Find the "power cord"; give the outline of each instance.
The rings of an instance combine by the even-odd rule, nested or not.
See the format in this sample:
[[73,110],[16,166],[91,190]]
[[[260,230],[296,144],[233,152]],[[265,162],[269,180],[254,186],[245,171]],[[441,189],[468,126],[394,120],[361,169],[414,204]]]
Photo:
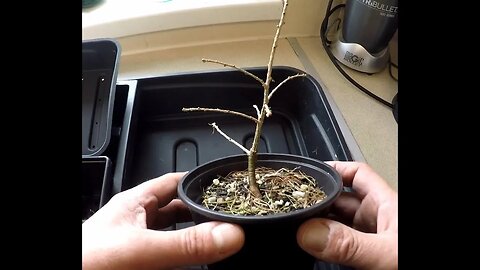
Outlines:
[[[341,8],[345,7],[345,4],[341,4],[337,5],[332,9],[333,0],[329,0],[326,11],[326,13],[321,25],[320,33],[322,44],[326,51],[331,61],[344,77],[359,89],[368,95],[384,105],[392,109],[395,107],[392,103],[386,101],[373,93],[358,83],[345,72],[331,52],[329,46],[331,42],[327,37],[327,28],[330,16],[337,10]],[[390,62],[390,75],[396,80],[393,76],[391,72],[391,65],[394,64]],[[395,65],[397,68],[399,67]]]
[[398,81],[398,78],[395,77],[392,72],[392,66],[396,68],[397,69],[398,69],[398,65],[397,65],[392,62],[391,63],[391,59],[389,59],[389,73],[392,79],[395,79],[393,80]]

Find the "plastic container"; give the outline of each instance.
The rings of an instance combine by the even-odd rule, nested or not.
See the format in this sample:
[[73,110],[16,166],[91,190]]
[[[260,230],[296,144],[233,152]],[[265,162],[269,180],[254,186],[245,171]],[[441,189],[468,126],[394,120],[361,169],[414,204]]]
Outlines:
[[[144,181],[172,171],[187,171],[207,162],[223,157],[243,153],[240,149],[224,139],[220,134],[214,133],[209,123],[215,122],[228,135],[248,148],[253,138],[255,126],[253,122],[247,119],[229,114],[198,112],[182,112],[182,107],[200,107],[221,108],[240,111],[255,116],[254,104],[261,105],[262,89],[257,81],[237,71],[227,71],[205,72],[173,75],[162,77],[139,79],[137,83],[137,92],[133,107],[131,126],[129,126],[128,141],[123,142],[127,148],[125,160],[124,174],[118,190],[124,190],[140,184]],[[260,153],[282,153],[300,155],[322,160],[353,160],[321,87],[311,76],[288,81],[273,97],[270,104],[273,114],[265,122],[261,138]],[[301,71],[290,67],[274,67],[273,78],[278,82]],[[260,77],[265,77],[266,68],[254,68],[248,70]]]
[[112,177],[111,162],[109,158],[105,156],[99,156],[97,157],[86,157],[82,158],[81,176],[82,194],[82,222],[87,219],[102,207],[112,196]]
[[[229,109],[255,115],[253,104],[260,105],[262,98],[262,89],[257,81],[237,71],[226,69],[225,70],[175,74],[171,74],[159,77],[137,79],[133,100],[128,100],[126,111],[130,118],[124,120],[123,130],[124,134],[119,143],[120,152],[116,164],[113,187],[114,193],[126,190],[147,180],[173,171],[190,171],[203,164],[227,156],[244,153],[213,130],[209,123],[214,122],[227,134],[245,146],[249,146],[253,137],[255,126],[250,120],[227,114],[199,112],[182,112],[183,107],[205,107]],[[319,83],[308,74],[306,77],[293,79],[282,86],[269,103],[274,114],[266,120],[261,137],[260,153],[278,153],[299,155],[321,161],[332,160],[353,160],[324,92]],[[289,67],[274,67],[272,75],[275,81],[272,86],[286,78],[303,71]],[[317,261],[314,269],[350,269],[346,267]],[[266,77],[266,67],[247,69],[252,73],[262,78]],[[179,229],[193,225],[193,223],[177,223],[171,229]],[[206,266],[194,266],[194,269],[206,269]]]
[[120,48],[119,44],[115,40],[105,39],[82,41],[82,156],[97,156],[102,154],[108,146],[110,140],[112,117],[117,77]]
[[82,165],[81,169],[82,179],[82,220],[89,217],[100,208],[106,204],[114,194],[113,186],[114,178],[114,172],[117,163],[123,164],[123,157],[119,152],[121,153],[120,141],[126,136],[126,131],[124,131],[123,126],[130,121],[130,116],[131,112],[127,111],[128,103],[132,101],[135,94],[135,83],[129,82],[121,82],[117,84],[115,94],[115,101],[111,126],[111,138],[108,146],[101,156],[86,156],[82,158]]
[[[117,77],[119,61],[120,47],[116,40],[108,39],[95,39],[82,41],[82,165],[81,169],[82,181],[82,221],[88,218],[106,203],[112,197],[113,177],[113,167],[112,158],[115,160],[126,106],[126,97],[129,89],[121,89],[117,94]],[[113,144],[110,143],[113,137]],[[118,97],[117,102],[114,97]]]

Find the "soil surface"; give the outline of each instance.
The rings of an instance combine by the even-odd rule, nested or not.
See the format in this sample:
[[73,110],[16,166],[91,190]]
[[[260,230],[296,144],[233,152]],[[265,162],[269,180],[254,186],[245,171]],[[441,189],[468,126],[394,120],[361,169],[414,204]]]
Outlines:
[[270,168],[260,167],[256,169],[256,177],[262,197],[257,199],[248,188],[248,170],[232,172],[225,177],[219,176],[213,180],[211,185],[206,188],[204,192],[202,204],[209,209],[236,215],[255,215],[260,216],[272,214],[285,213],[301,209],[307,208],[320,202],[326,198],[325,192],[319,187],[318,187],[314,178],[305,174],[301,171],[297,169],[290,170],[286,169],[275,170]]

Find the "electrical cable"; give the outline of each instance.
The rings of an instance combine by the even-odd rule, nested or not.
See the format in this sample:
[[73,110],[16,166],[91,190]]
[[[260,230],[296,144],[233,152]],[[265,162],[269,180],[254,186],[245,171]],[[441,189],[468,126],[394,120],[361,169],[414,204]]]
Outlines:
[[328,45],[331,41],[328,40],[327,35],[327,29],[329,18],[333,13],[340,8],[344,8],[345,4],[341,4],[337,5],[332,9],[333,0],[329,0],[327,7],[325,16],[322,22],[320,30],[320,34],[322,42],[322,44],[326,51],[331,61],[344,77],[359,89],[366,94],[391,109],[393,109],[393,104],[386,101],[373,93],[358,83],[345,72],[331,52]]
[[[326,16],[322,22],[321,29],[321,33],[323,29],[323,31],[325,35],[323,36],[322,34],[322,38],[325,38],[326,43],[329,44],[332,42],[327,38],[326,34],[329,32],[330,28],[327,29],[328,24],[328,20],[331,15],[337,10],[341,8],[345,7],[345,4],[340,4],[331,9],[331,5],[333,0],[330,0],[327,10]],[[332,24],[332,25],[337,21],[339,21],[339,23],[337,27],[337,31],[340,24],[341,20],[342,19],[338,18]],[[325,25],[325,20],[327,20],[326,23]]]
[[390,77],[396,81],[398,81],[398,78],[395,77],[392,72],[392,66],[398,69],[398,65],[397,65],[392,62],[391,63],[391,59],[389,59],[389,71]]
[[[338,18],[327,28],[326,33],[329,33],[331,28],[338,22],[336,30],[337,31],[339,30],[341,22],[341,20],[342,19]],[[327,44],[331,45],[331,41],[326,37],[325,36]]]

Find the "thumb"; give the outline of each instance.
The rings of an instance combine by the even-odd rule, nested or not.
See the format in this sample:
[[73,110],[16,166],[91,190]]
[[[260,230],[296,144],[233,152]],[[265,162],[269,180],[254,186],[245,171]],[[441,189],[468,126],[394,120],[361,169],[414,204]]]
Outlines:
[[297,240],[300,247],[310,254],[320,260],[332,263],[349,266],[359,269],[385,269],[394,264],[395,257],[389,259],[387,254],[394,254],[395,244],[388,236],[376,234],[364,233],[351,228],[341,223],[327,219],[315,218],[307,221],[301,225],[297,233]]
[[232,255],[240,250],[244,243],[244,233],[241,227],[233,224],[218,222],[208,222],[174,231],[150,231],[156,236],[150,239],[154,241],[153,245],[156,250],[156,264],[160,269],[164,269],[181,266],[208,264],[221,260]]

